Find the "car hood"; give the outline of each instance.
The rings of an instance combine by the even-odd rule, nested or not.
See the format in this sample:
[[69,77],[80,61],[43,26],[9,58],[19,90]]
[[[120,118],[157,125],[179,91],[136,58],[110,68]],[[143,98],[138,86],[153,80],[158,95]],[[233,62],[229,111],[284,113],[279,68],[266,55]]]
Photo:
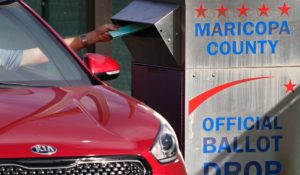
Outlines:
[[2,158],[40,157],[40,155],[32,153],[31,148],[36,145],[48,145],[58,148],[58,152],[51,157],[88,156],[119,155],[137,155],[142,154],[150,149],[154,142],[160,127],[160,123],[156,116],[157,113],[139,102],[106,86],[91,86],[89,87],[46,88],[18,88],[0,89],[0,154]]

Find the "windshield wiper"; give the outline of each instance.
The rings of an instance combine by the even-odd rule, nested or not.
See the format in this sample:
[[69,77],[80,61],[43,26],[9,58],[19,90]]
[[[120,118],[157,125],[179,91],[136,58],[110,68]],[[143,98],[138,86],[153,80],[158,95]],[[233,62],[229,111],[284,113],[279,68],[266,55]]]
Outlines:
[[11,87],[52,87],[50,86],[38,84],[28,84],[22,83],[6,82],[0,82],[0,88]]

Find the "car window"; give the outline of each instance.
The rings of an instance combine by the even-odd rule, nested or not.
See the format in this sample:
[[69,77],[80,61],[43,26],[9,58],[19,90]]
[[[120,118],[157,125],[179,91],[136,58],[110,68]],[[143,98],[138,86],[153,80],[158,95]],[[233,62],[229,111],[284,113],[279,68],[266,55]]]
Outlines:
[[38,84],[48,86],[65,86],[86,85],[90,85],[91,83],[89,75],[82,69],[82,67],[64,47],[58,42],[56,38],[52,36],[48,30],[43,26],[28,12],[18,3],[13,4],[0,7],[0,56],[0,82],[19,82],[31,84]]

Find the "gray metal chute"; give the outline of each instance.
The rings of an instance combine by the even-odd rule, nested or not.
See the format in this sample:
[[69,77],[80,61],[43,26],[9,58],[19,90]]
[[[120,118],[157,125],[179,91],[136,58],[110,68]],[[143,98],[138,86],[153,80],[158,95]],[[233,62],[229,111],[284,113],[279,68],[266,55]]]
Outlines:
[[181,9],[178,4],[157,2],[141,0],[135,0],[112,18],[113,22],[122,26],[135,23],[152,25],[149,29],[132,34],[123,38],[126,43],[128,48],[133,56],[134,62],[142,64],[147,64],[165,67],[169,67],[178,68],[184,66],[182,65],[183,61],[180,59],[181,53],[181,40],[182,36],[181,17]]

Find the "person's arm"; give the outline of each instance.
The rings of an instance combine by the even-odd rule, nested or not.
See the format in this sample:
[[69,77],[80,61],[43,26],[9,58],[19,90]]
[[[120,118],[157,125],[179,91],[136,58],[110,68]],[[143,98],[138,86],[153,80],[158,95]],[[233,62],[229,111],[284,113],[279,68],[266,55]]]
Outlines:
[[[86,44],[82,42],[82,38],[79,36],[72,37],[64,39],[65,43],[71,48],[75,51],[78,51],[90,45],[92,45],[98,42],[106,42],[111,40],[112,39],[108,32],[111,31],[117,30],[117,26],[110,24],[106,24],[104,25],[97,28],[97,29],[86,34],[87,43]],[[33,64],[39,64],[44,63],[48,61],[48,59],[39,48],[34,48],[32,49],[24,50],[23,55],[21,62],[21,66]]]
[[20,65],[21,66],[29,65],[34,64],[39,64],[47,62],[48,60],[47,56],[45,55],[44,54],[39,48],[35,48],[31,49],[28,49],[23,51],[23,54],[22,59]]
[[109,31],[113,31],[118,29],[117,28],[115,25],[110,24],[106,24],[104,25],[99,27],[95,30],[88,33],[86,33],[86,43],[82,42],[82,38],[79,36],[68,38],[64,39],[64,40],[68,46],[72,48],[73,50],[78,51],[90,45],[92,45],[98,42],[106,42],[111,40],[112,39],[109,33]]

